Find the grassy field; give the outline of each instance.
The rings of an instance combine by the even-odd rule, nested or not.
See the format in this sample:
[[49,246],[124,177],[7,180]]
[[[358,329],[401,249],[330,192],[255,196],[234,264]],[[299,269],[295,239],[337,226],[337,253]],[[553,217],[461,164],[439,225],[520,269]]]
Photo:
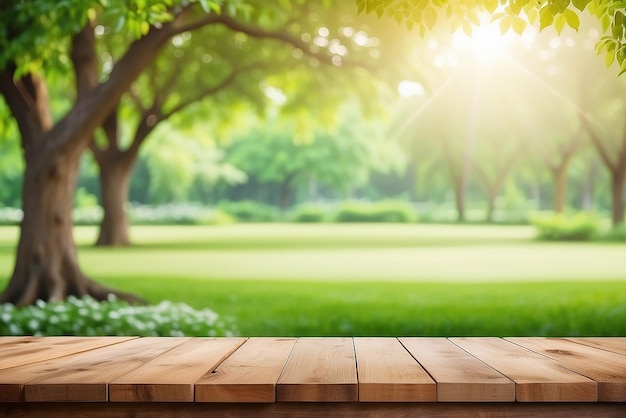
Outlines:
[[[166,299],[186,302],[197,308],[209,307],[236,322],[241,335],[626,335],[626,245],[600,243],[544,243],[533,240],[533,230],[527,227],[454,225],[308,225],[266,224],[210,227],[165,226],[132,227],[134,247],[121,249],[94,248],[89,245],[95,238],[96,228],[79,226],[76,230],[80,261],[86,273],[103,283],[142,295],[153,303]],[[11,271],[17,234],[17,228],[0,227],[0,285],[4,284]]]

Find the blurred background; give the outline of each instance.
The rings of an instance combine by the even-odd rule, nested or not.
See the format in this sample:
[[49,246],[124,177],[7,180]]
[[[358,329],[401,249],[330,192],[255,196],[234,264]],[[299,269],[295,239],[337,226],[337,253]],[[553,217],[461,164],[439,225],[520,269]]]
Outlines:
[[[472,28],[443,24],[422,36],[391,19],[359,14],[352,2],[249,2],[249,8],[230,12],[234,23],[211,24],[174,35],[123,95],[112,117],[96,130],[80,159],[72,212],[79,264],[88,277],[113,288],[139,295],[148,305],[133,306],[114,298],[102,303],[76,297],[62,305],[40,301],[26,309],[2,304],[0,330],[3,334],[282,335],[626,335],[626,239],[624,197],[626,174],[626,81],[595,49],[604,31],[597,19],[581,12],[579,29],[514,27],[506,31],[479,13]],[[18,125],[6,101],[0,101],[0,284],[4,288],[14,273],[23,210],[25,164]],[[128,27],[106,14],[93,23],[100,80],[107,80],[129,44]],[[58,121],[75,106],[74,81],[60,59],[46,74],[52,118]]]

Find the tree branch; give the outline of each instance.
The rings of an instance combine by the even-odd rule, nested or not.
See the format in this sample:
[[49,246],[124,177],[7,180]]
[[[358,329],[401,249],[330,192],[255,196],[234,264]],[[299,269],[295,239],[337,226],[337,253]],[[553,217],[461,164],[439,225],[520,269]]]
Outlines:
[[[301,50],[306,54],[330,65],[337,65],[333,60],[333,56],[329,54],[314,52],[309,44],[303,41],[299,37],[295,37],[284,31],[270,31],[254,26],[244,24],[227,15],[215,15],[211,14],[188,24],[182,27],[179,33],[196,29],[200,27],[212,24],[221,24],[236,32],[239,32],[258,39],[271,39],[283,42]],[[342,66],[354,67],[367,69],[371,71],[373,67],[363,62],[359,62],[350,60],[346,61],[342,56]]]
[[28,74],[19,79],[14,79],[15,65],[9,64],[0,73],[0,92],[4,97],[12,115],[16,121],[20,130],[22,146],[27,160],[31,160],[34,156],[35,141],[52,127],[52,118],[49,111],[48,102],[47,88],[44,80],[37,76]]
[[581,122],[587,132],[590,136],[592,142],[599,154],[604,163],[611,171],[615,171],[616,165],[612,160],[610,155],[594,128],[591,126],[589,118],[585,115],[581,115]]

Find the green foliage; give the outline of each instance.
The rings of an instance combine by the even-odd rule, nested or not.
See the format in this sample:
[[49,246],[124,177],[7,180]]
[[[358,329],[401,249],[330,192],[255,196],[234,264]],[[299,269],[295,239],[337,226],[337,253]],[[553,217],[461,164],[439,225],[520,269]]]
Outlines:
[[222,211],[232,216],[239,222],[270,222],[278,219],[278,213],[277,208],[250,200],[243,200],[245,201],[227,202],[220,202],[219,207]]
[[303,223],[315,223],[324,222],[328,217],[328,213],[327,209],[323,206],[317,204],[309,203],[307,204],[299,205],[295,210],[292,218],[294,222]]
[[340,206],[335,217],[336,222],[346,223],[357,222],[405,223],[415,222],[417,218],[416,213],[410,204],[406,202],[396,201],[383,201],[374,203],[364,202],[348,202]]
[[603,233],[599,236],[599,240],[611,242],[626,242],[626,225],[620,224],[622,225],[615,226],[611,228],[607,231]]
[[39,301],[34,305],[21,308],[17,308],[11,304],[0,305],[0,335],[66,335],[89,336],[103,335],[134,336],[231,336],[236,333],[234,327],[223,322],[216,313],[208,309],[196,310],[183,303],[173,303],[165,301],[155,306],[133,306],[112,297],[107,301],[99,302],[89,297],[80,298],[70,297],[65,302],[47,303]]
[[536,228],[539,239],[553,241],[587,241],[593,239],[597,233],[599,228],[599,221],[596,215],[587,213],[578,213],[574,215],[555,214],[546,215],[536,214],[530,218],[531,224]]

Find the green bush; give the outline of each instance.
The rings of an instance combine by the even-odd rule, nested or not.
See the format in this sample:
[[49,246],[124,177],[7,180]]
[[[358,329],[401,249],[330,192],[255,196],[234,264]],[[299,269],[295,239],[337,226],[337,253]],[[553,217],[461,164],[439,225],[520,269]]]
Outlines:
[[374,204],[373,215],[377,222],[404,223],[408,223],[415,222],[417,219],[416,213],[412,206],[408,202],[396,201],[382,201]]
[[216,313],[208,309],[196,310],[183,303],[162,302],[158,305],[144,306],[135,306],[111,297],[108,301],[99,302],[89,297],[78,298],[70,296],[65,302],[47,303],[40,301],[33,305],[17,309],[13,304],[0,304],[0,335],[64,335],[87,336],[103,335],[162,336],[231,336],[236,334],[234,327],[223,322]]
[[270,222],[278,220],[278,213],[276,208],[257,202],[249,200],[243,200],[245,201],[227,202],[221,202],[219,205],[220,210],[227,213],[232,216],[238,221],[243,222]]
[[416,221],[416,213],[408,202],[396,201],[383,201],[378,203],[355,202],[349,202],[342,205],[339,209],[335,218],[336,222],[364,222],[407,223]]
[[626,225],[620,225],[619,226],[613,227],[604,233],[599,237],[600,240],[614,242],[626,242]]
[[538,239],[556,241],[584,241],[591,240],[596,235],[599,228],[599,220],[595,215],[586,213],[580,213],[573,215],[556,214],[544,215],[534,214],[530,219],[531,224],[537,229]]
[[319,205],[313,204],[304,204],[297,207],[294,213],[292,218],[294,222],[305,223],[315,223],[324,222],[327,217],[327,210],[323,207]]

